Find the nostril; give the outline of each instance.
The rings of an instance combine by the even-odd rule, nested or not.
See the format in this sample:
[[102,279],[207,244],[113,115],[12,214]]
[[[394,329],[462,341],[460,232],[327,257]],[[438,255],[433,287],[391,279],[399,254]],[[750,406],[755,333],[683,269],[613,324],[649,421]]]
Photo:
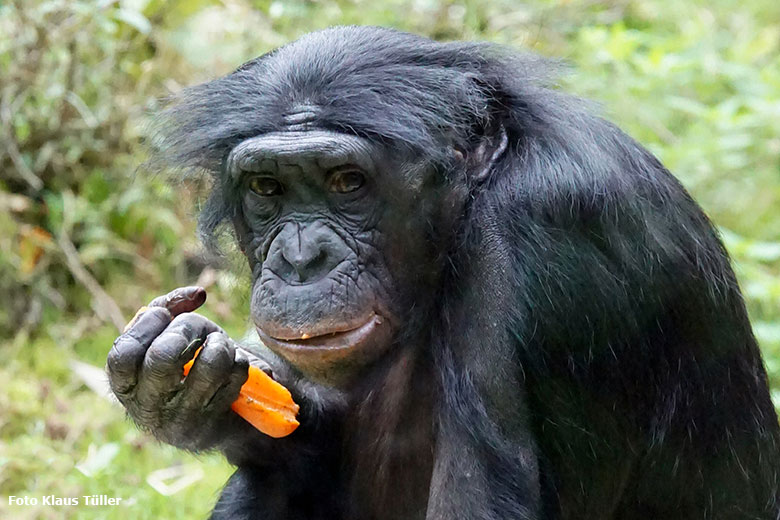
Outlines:
[[304,274],[302,273],[317,266],[317,265],[321,264],[325,257],[325,251],[319,250],[316,254],[310,255],[296,254],[292,260],[288,260],[299,274]]
[[313,225],[302,227],[295,223],[288,223],[273,240],[267,256],[263,265],[283,281],[295,284],[305,284],[315,282],[327,276],[331,270],[335,268],[346,255],[345,248],[333,231],[322,225]]
[[286,261],[291,267],[297,277],[297,282],[305,282],[327,273],[321,273],[323,267],[326,262],[327,255],[325,250],[314,247],[301,249],[290,255],[283,254]]
[[297,266],[304,268],[318,263],[324,258],[325,254],[324,250],[319,250],[315,255],[311,255],[305,256],[301,254],[297,255],[296,256],[293,263]]

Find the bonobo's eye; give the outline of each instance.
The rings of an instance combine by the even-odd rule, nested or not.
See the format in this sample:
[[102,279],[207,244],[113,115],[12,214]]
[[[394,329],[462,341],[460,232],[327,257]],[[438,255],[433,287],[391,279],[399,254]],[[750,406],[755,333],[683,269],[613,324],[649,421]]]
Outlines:
[[250,190],[258,195],[266,197],[280,195],[283,191],[281,183],[272,177],[264,176],[254,176],[249,179],[247,183]]
[[344,194],[354,192],[361,188],[365,183],[366,178],[363,172],[358,168],[354,166],[343,166],[334,169],[329,173],[328,182],[328,189],[332,192]]

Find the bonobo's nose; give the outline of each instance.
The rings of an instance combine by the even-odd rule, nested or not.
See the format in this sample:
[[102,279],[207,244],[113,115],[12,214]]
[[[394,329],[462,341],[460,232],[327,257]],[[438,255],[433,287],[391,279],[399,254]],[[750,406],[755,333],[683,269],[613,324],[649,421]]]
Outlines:
[[333,270],[346,255],[344,250],[346,246],[335,232],[321,223],[316,222],[311,224],[295,223],[287,223],[271,243],[265,265],[284,281],[291,283],[309,283],[314,282],[324,277]]

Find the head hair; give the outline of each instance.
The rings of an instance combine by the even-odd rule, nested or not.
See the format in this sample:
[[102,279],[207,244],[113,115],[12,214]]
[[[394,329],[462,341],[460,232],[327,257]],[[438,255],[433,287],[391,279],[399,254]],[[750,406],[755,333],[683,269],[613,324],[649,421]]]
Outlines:
[[397,149],[403,149],[438,164],[448,160],[451,145],[465,150],[492,118],[498,118],[512,139],[545,124],[544,111],[571,105],[571,99],[546,87],[552,68],[548,61],[492,44],[472,42],[437,42],[427,38],[386,28],[347,25],[314,32],[248,62],[226,76],[188,88],[172,98],[156,120],[150,166],[184,172],[207,171],[219,180],[200,218],[201,232],[206,238],[229,216],[230,209],[225,203],[222,166],[230,150],[245,139],[283,128],[289,113],[302,106],[316,110],[316,125],[324,129],[361,136]]

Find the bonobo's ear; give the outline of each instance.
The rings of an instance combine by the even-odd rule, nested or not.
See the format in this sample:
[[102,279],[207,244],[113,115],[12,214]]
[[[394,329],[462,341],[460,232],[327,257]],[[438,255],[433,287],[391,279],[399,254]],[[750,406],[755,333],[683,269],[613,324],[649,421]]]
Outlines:
[[506,150],[508,142],[507,133],[502,123],[496,123],[487,126],[480,134],[478,138],[468,151],[465,151],[455,147],[454,152],[457,161],[464,163],[469,178],[476,183],[482,182],[486,178],[490,171]]

